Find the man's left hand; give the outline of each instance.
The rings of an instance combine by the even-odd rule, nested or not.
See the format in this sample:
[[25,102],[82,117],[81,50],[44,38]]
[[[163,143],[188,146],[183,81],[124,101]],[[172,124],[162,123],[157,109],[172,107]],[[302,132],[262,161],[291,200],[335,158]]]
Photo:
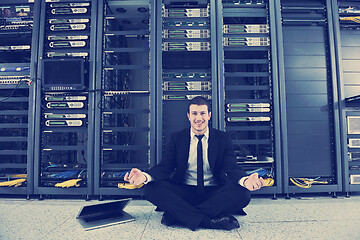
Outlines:
[[147,178],[142,171],[136,168],[133,168],[130,172],[126,173],[125,177],[124,175],[124,180],[129,182],[129,183],[133,185],[137,185],[137,186],[142,184],[147,181]]
[[244,181],[244,185],[248,190],[253,191],[257,190],[266,185],[263,178],[261,176],[259,179],[258,174],[259,173],[253,173]]

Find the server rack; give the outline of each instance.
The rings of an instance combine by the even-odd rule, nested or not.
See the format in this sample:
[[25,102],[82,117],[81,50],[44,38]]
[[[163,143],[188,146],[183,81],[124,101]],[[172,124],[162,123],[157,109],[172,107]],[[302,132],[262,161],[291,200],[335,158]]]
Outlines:
[[54,195],[60,194],[65,195],[80,195],[89,197],[93,192],[93,141],[94,87],[95,31],[97,11],[97,1],[56,1],[49,0],[41,2],[41,24],[38,72],[38,80],[36,102],[38,107],[36,111],[36,119],[40,119],[36,125],[34,185],[35,193],[41,196],[45,194]]
[[[337,92],[335,60],[331,5],[330,1],[291,1],[284,0],[276,2],[278,26],[278,39],[280,90],[281,115],[284,165],[284,193],[311,192],[336,192],[341,191],[341,166],[340,162],[341,156],[338,111],[336,105]],[[304,178],[312,183],[311,185],[301,182]]]
[[360,160],[359,156],[360,152],[357,139],[359,139],[360,105],[358,98],[360,94],[360,84],[358,80],[359,74],[359,54],[360,45],[358,41],[360,33],[359,31],[360,27],[359,21],[360,11],[360,1],[333,1],[333,11],[335,38],[337,45],[337,60],[338,62],[337,69],[339,73],[338,81],[338,85],[341,90],[339,92],[339,100],[341,125],[343,158],[343,190],[348,193],[360,190],[360,183],[359,179],[360,175]]
[[157,86],[158,115],[157,122],[157,160],[161,161],[162,155],[172,133],[183,129],[190,126],[189,122],[186,115],[188,102],[194,97],[199,95],[206,98],[211,102],[212,108],[212,117],[210,123],[213,127],[218,128],[218,118],[216,110],[218,96],[217,87],[216,44],[216,14],[215,1],[210,1],[206,0],[196,1],[191,0],[183,2],[163,0],[158,12],[158,20],[161,24],[161,28],[157,29],[158,39],[162,39],[158,48],[162,49],[161,54],[157,59],[158,67],[157,77],[158,81]]
[[33,161],[34,111],[35,107],[34,100],[34,91],[37,83],[36,78],[36,61],[38,41],[38,31],[39,3],[34,3],[16,0],[17,1],[2,1],[0,5],[0,97],[0,127],[1,131],[0,138],[1,145],[0,150],[1,159],[0,162],[0,194],[25,194],[29,197],[33,192]]
[[275,18],[274,6],[272,1],[254,0],[224,0],[217,3],[222,12],[218,19],[220,24],[218,28],[219,64],[219,109],[220,129],[230,132],[235,146],[236,157],[239,165],[249,172],[256,170],[266,173],[264,177],[269,177],[275,180],[275,184],[271,187],[263,188],[255,194],[281,193],[281,171],[280,136],[278,133],[280,128],[278,98],[276,49]]
[[124,178],[125,174],[133,168],[145,170],[154,165],[155,150],[155,119],[155,51],[155,6],[155,1],[143,0],[133,1],[105,1],[99,4],[98,21],[97,71],[95,121],[95,195],[100,195],[100,199],[104,195],[139,195],[143,194],[143,189],[123,189],[125,183]]

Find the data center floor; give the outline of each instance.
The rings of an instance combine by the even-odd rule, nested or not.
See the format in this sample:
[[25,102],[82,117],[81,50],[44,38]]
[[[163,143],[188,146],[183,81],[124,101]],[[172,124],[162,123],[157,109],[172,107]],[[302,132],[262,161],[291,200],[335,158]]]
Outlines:
[[70,240],[77,239],[94,239],[98,240],[115,239],[124,239],[128,240],[137,239],[245,239],[253,240],[272,239],[278,240],[285,239],[299,239],[303,240],[310,239],[335,239],[360,240],[360,196],[356,195],[349,198],[343,197],[333,198],[326,196],[307,196],[300,198],[296,195],[289,200],[281,197],[274,201],[269,198],[255,198],[245,210],[248,216],[236,216],[240,224],[240,228],[232,231],[212,230],[201,229],[194,231],[179,227],[166,227],[160,223],[162,212],[156,212],[153,205],[144,200],[133,200],[124,210],[135,217],[135,221],[94,230],[84,231],[75,218],[78,212],[82,206],[106,202],[78,200],[48,199],[43,201],[19,199],[0,198],[0,239],[8,240],[23,239],[52,239]]

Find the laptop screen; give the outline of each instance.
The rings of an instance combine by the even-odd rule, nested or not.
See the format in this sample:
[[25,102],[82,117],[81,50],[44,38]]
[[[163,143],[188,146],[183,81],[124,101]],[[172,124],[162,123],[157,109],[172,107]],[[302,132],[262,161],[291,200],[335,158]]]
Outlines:
[[84,206],[79,213],[77,218],[89,217],[93,216],[100,215],[112,212],[121,212],[131,200],[131,198],[127,198],[129,199],[124,199],[114,202],[92,205]]

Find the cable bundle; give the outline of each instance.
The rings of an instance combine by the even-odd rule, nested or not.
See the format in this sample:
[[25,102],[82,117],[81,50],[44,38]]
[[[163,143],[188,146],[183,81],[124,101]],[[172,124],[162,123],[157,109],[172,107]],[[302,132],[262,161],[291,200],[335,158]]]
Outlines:
[[360,16],[357,16],[353,17],[340,17],[340,20],[345,21],[351,21],[356,23],[360,23]]
[[125,177],[126,173],[130,173],[130,171],[121,171],[123,172],[118,172],[113,175],[115,177],[120,177],[118,178]]
[[72,179],[61,183],[58,183],[54,186],[57,187],[65,188],[74,187],[78,187],[81,185],[77,183],[83,179]]
[[263,177],[269,174],[272,174],[270,173],[269,172],[269,171],[263,168],[258,168],[258,169],[251,171],[246,171],[246,173],[250,175],[256,172],[257,174],[258,172],[258,177]]
[[301,188],[310,188],[314,183],[317,184],[328,184],[328,182],[326,181],[316,181],[321,177],[314,178],[316,179],[304,178],[296,178],[290,177],[290,181],[295,185]]
[[26,181],[26,179],[18,179],[14,180],[5,182],[0,182],[0,187],[6,186],[7,187],[18,187],[22,185],[22,183]]
[[62,172],[50,175],[52,176],[50,177],[57,178],[62,178],[60,179],[70,178],[75,175],[79,173],[79,171],[74,170],[70,170],[68,171]]

